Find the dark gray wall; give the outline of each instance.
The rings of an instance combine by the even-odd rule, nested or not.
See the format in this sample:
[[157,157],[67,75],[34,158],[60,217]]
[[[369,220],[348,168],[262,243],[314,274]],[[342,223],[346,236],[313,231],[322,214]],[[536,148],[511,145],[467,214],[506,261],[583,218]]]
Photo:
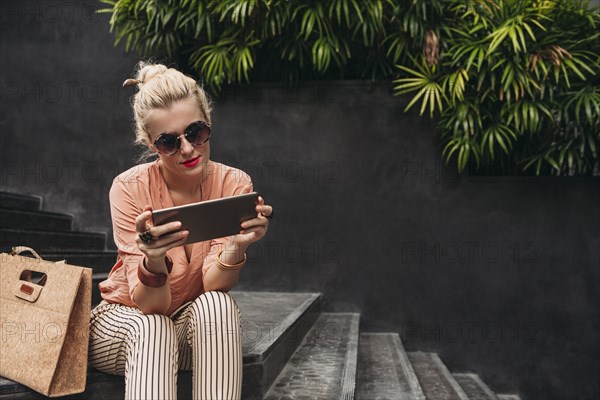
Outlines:
[[[519,390],[529,399],[597,399],[600,393],[597,381],[600,372],[599,315],[600,184],[598,179],[457,177],[443,167],[432,123],[402,112],[405,101],[388,94],[389,84],[347,83],[307,84],[294,91],[271,85],[257,85],[248,90],[230,90],[215,99],[213,159],[243,169],[253,177],[255,186],[277,210],[267,237],[252,249],[238,289],[257,289],[324,292],[327,310],[363,312],[361,329],[368,331],[399,331],[408,349],[437,350],[453,370],[476,370],[497,391]],[[0,42],[2,167],[0,176],[2,190],[43,195],[45,210],[74,213],[79,230],[111,232],[107,194],[112,178],[135,162],[128,96],[133,92],[119,87],[131,72],[138,58],[112,47],[113,38],[108,32],[107,17],[88,13],[96,2],[1,2]]]

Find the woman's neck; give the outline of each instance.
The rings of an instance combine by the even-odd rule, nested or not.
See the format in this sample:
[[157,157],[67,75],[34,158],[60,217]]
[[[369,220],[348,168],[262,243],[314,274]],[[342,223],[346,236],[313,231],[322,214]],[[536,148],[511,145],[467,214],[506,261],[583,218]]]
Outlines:
[[168,169],[163,166],[160,160],[158,162],[159,170],[165,182],[167,187],[171,193],[176,193],[180,197],[192,201],[199,201],[202,197],[203,186],[205,183],[207,178],[206,169],[206,165],[203,169],[201,179],[182,179],[179,177],[172,174]]

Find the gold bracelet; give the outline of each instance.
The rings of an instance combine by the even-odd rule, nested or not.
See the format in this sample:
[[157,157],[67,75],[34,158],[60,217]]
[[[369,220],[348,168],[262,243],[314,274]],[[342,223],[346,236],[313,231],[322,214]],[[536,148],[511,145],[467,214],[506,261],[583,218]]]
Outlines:
[[225,250],[222,250],[217,254],[216,259],[216,263],[217,267],[221,269],[226,271],[237,270],[241,269],[247,261],[247,256],[245,252],[243,260],[236,264],[227,264],[221,261],[220,256],[223,252]]

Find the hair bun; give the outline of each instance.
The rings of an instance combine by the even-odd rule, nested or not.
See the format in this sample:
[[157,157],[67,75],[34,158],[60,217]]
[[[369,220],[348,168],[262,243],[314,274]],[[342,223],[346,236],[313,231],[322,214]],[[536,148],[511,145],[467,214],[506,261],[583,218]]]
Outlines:
[[162,64],[154,64],[150,62],[140,62],[138,66],[137,80],[140,82],[145,83],[157,76],[165,74],[169,70],[166,66]]

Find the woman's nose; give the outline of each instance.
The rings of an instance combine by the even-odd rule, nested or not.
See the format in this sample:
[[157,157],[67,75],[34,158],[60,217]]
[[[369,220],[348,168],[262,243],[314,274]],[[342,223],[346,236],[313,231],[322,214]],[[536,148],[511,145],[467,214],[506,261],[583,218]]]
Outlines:
[[187,154],[193,152],[194,147],[191,144],[185,137],[184,135],[180,136],[180,150],[183,154]]

